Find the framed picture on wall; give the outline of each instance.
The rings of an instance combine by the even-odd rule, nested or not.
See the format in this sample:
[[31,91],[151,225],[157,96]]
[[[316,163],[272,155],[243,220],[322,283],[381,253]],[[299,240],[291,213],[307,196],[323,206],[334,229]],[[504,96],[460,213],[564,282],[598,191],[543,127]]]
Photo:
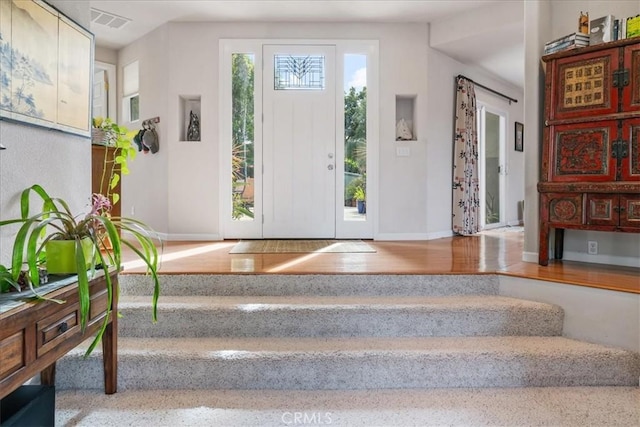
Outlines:
[[515,122],[515,151],[518,151],[523,152],[524,127],[523,123]]
[[0,71],[0,118],[56,129],[85,136],[90,136],[91,126],[91,100],[94,39],[92,34],[56,9],[43,1],[9,1],[1,0],[0,5],[0,63],[4,65]]

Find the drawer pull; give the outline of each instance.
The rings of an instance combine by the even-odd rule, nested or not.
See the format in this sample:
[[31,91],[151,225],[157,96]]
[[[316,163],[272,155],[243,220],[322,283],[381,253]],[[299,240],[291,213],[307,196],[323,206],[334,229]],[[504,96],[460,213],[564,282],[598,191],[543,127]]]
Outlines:
[[59,326],[58,328],[61,333],[63,333],[67,331],[68,330],[68,326],[67,322],[62,322]]

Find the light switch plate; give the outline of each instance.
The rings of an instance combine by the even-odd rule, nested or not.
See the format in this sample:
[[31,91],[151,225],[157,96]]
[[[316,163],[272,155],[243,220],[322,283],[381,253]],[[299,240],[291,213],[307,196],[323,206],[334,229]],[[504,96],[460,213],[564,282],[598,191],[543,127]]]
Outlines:
[[396,147],[396,156],[399,157],[409,157],[410,155],[410,147]]

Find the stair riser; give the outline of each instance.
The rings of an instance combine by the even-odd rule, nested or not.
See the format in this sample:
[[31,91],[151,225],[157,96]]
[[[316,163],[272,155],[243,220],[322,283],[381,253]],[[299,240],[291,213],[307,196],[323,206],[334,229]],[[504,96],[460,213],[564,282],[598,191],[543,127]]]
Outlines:
[[[271,296],[302,295],[313,296],[438,296],[461,295],[498,295],[498,277],[494,275],[162,275],[161,280],[162,295],[167,296],[191,295],[196,296],[250,296],[254,295]],[[152,295],[149,277],[142,275],[132,275],[122,274],[119,278],[122,295]]]
[[[257,353],[220,355],[212,354],[205,358],[172,358],[162,354],[150,356],[121,354],[119,358],[119,390],[136,389],[374,389],[461,387],[615,386],[637,386],[639,372],[637,363],[632,356],[610,357],[612,355],[563,357],[497,357],[491,354],[396,354],[371,352],[356,354],[286,354],[266,355]],[[102,387],[100,359],[95,357],[90,360],[66,358],[58,363],[57,388],[62,389],[98,389]]]
[[119,334],[123,337],[161,337],[165,338],[178,337],[356,337],[463,336],[556,336],[562,333],[563,313],[558,307],[546,309],[526,309],[497,311],[477,309],[457,310],[435,310],[431,308],[409,308],[387,309],[354,308],[309,309],[299,308],[253,311],[229,309],[207,310],[191,309],[159,310],[158,323],[154,324],[150,321],[150,308],[121,308],[122,317],[119,322]]

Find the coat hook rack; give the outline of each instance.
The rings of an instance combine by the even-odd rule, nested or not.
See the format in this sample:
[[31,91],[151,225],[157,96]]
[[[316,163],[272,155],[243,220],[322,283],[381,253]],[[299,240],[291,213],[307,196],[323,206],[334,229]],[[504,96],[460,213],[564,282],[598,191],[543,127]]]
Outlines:
[[152,125],[160,122],[160,118],[158,117],[154,117],[143,121],[142,124],[143,128],[145,126],[150,126]]

